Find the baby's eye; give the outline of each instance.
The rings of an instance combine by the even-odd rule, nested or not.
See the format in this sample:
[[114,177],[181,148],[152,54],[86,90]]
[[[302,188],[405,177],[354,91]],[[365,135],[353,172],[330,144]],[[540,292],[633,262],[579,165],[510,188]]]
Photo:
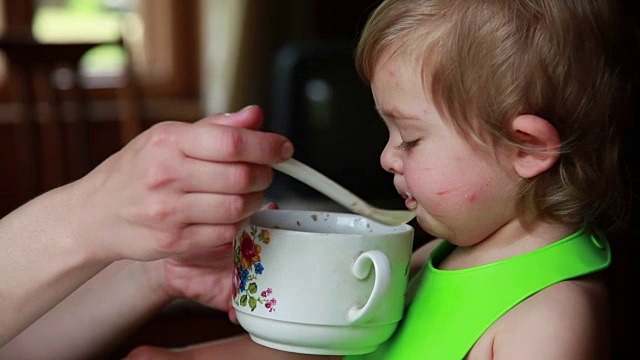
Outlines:
[[408,150],[416,146],[417,145],[419,140],[416,140],[407,142],[404,141],[399,145],[395,147],[396,149],[404,151]]

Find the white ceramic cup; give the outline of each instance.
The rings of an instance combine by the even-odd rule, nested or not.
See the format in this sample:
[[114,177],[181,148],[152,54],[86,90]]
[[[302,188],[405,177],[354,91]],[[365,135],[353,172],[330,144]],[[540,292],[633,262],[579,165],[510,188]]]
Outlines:
[[408,225],[389,227],[355,214],[291,210],[263,210],[252,217],[250,226],[242,231],[234,242],[234,286],[233,303],[239,323],[257,343],[281,350],[300,353],[334,355],[361,354],[371,352],[392,335],[403,314],[414,230]]

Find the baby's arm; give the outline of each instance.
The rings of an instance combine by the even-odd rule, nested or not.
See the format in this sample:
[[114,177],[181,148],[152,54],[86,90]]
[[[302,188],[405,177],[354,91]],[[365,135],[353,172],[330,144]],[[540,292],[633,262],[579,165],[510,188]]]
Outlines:
[[252,341],[247,334],[212,342],[197,345],[182,349],[170,349],[148,346],[139,347],[131,352],[126,358],[126,360],[141,360],[145,359],[164,360],[178,360],[182,359],[186,360],[207,359],[213,360],[218,359],[226,360],[230,359],[237,360],[254,360],[258,359],[281,360],[311,360],[315,359],[334,360],[342,359],[342,356],[331,356],[311,355],[287,352],[277,350],[260,345]]
[[408,306],[413,299],[422,281],[424,266],[434,248],[440,243],[440,239],[434,239],[421,246],[413,252],[411,259],[409,276],[409,280],[406,297],[406,305]]
[[434,248],[440,243],[441,239],[435,239],[429,241],[414,251],[411,257],[410,272],[409,277],[411,278],[414,276],[422,269]]

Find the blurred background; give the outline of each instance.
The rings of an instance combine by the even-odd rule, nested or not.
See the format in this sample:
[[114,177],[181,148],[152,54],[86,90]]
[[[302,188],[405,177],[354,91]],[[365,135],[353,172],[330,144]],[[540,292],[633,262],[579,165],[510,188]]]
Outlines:
[[[209,114],[236,111],[249,104],[259,104],[265,111],[265,129],[290,136],[296,146],[296,157],[320,170],[376,205],[403,208],[388,176],[378,166],[378,156],[386,141],[386,129],[375,113],[369,90],[358,78],[353,67],[353,49],[358,32],[376,1],[370,0],[339,1],[291,0],[252,1],[246,0],[2,0],[0,25],[3,35],[0,45],[0,160],[3,165],[0,181],[0,214],[4,214],[38,193],[80,177],[141,131],[157,122],[166,120],[193,121]],[[270,195],[284,207],[307,206],[307,201],[314,201],[317,207],[333,209],[334,205],[305,186],[278,174]]]
[[[165,120],[194,121],[210,114],[236,111],[249,104],[259,104],[265,111],[265,129],[289,136],[296,147],[296,157],[322,171],[373,204],[393,208],[404,207],[392,184],[390,175],[381,170],[377,159],[386,141],[386,128],[376,115],[368,88],[358,79],[353,66],[353,50],[359,32],[377,0],[0,0],[0,217],[44,191],[79,178],[148,127]],[[133,346],[144,343],[166,346],[181,346],[243,331],[227,321],[225,315],[192,304],[176,303],[148,323],[111,354],[105,354],[105,358],[119,358]],[[637,284],[628,273],[632,247],[639,233],[634,229],[613,245],[617,255],[611,271],[614,355],[626,355],[630,349],[630,285]],[[301,184],[278,174],[268,196],[285,208],[311,208],[321,210],[342,210],[339,206]],[[429,237],[416,227],[417,245]],[[637,3],[629,0],[630,9],[637,15]]]

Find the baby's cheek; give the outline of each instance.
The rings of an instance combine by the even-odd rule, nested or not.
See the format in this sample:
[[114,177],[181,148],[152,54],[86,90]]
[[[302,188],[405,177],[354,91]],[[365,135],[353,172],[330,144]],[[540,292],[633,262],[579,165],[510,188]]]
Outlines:
[[478,197],[478,193],[474,191],[470,191],[470,192],[464,194],[464,200],[470,203],[471,203],[475,202]]
[[441,166],[437,172],[431,168],[421,168],[418,170],[414,168],[405,172],[405,180],[409,189],[413,196],[423,208],[442,214],[459,209],[463,209],[475,203],[481,196],[483,189],[478,185],[484,182],[472,181],[460,176],[461,171],[450,171],[450,169]]
[[480,205],[484,191],[483,189],[468,183],[460,183],[455,185],[445,185],[435,189],[432,194],[431,198],[433,203],[439,208],[439,212],[443,213],[458,213],[472,209]]
[[456,211],[466,207],[469,202],[468,198],[469,196],[464,185],[444,185],[442,186],[434,186],[421,194],[422,199],[418,198],[418,201],[426,208],[435,213],[443,215],[452,211]]

